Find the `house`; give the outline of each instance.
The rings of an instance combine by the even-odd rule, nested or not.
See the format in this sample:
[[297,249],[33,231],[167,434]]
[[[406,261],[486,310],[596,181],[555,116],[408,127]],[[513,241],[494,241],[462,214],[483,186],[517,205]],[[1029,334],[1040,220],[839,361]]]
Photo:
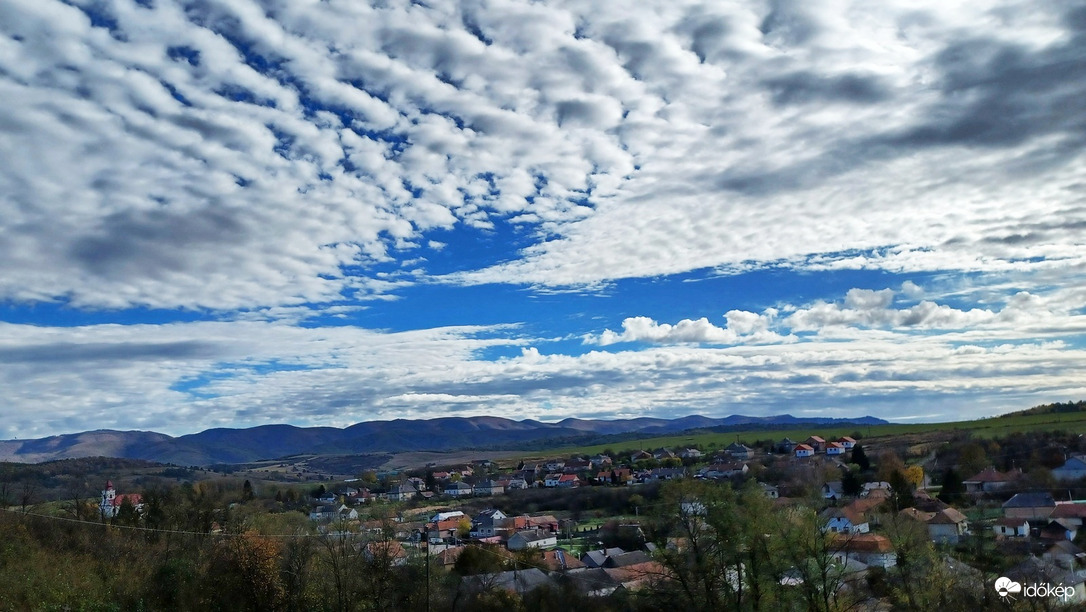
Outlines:
[[1041,555],[1043,560],[1070,570],[1079,569],[1086,561],[1086,552],[1071,542],[1066,540],[1062,540],[1056,542],[1046,551]]
[[386,561],[395,566],[401,566],[405,564],[407,560],[407,554],[400,542],[393,540],[382,540],[370,542],[364,547],[364,555],[366,559],[370,561],[379,560]]
[[774,448],[775,452],[782,454],[792,454],[794,451],[797,444],[788,438],[784,438],[781,441],[777,442]]
[[653,453],[653,458],[663,461],[663,460],[676,458],[676,455],[671,451],[665,448],[661,448]]
[[851,560],[855,560],[867,565],[888,568],[896,565],[896,555],[889,539],[884,535],[866,533],[868,534],[844,535],[838,535],[835,539],[833,545],[835,551],[834,558],[843,563]]
[[729,445],[725,448],[725,452],[734,460],[749,460],[754,458],[754,449],[743,444],[737,441]]
[[612,465],[612,460],[610,456],[602,454],[597,454],[589,459],[590,464],[594,467],[599,468]]
[[813,435],[806,440],[805,439],[805,444],[809,446],[816,452],[822,451],[826,444],[826,441],[822,437]]
[[699,459],[703,456],[700,450],[693,448],[687,448],[680,452],[679,456],[683,459]]
[[544,468],[548,471],[553,472],[562,470],[565,467],[566,463],[564,460],[558,459],[552,459],[544,463]]
[[926,521],[930,539],[935,542],[956,544],[962,536],[969,534],[967,517],[959,511],[953,508],[947,508],[935,513],[927,522]]
[[558,486],[560,481],[564,474],[558,473],[552,473],[547,475],[544,479],[544,486],[548,488],[554,488]]
[[684,468],[657,468],[650,471],[649,479],[654,480],[672,480],[684,478],[686,474]]
[[1086,477],[1086,455],[1078,455],[1067,459],[1063,465],[1051,470],[1052,476],[1057,480],[1063,482],[1079,480]]
[[567,551],[559,549],[553,550],[545,550],[541,551],[542,560],[541,564],[550,571],[555,571],[564,572],[564,571],[584,568],[585,564],[576,557]]
[[511,478],[508,482],[504,487],[506,491],[519,490],[527,489],[529,485],[528,486],[528,481],[523,478]]
[[1086,601],[1086,572],[1075,572],[1069,571],[1053,563],[1032,555],[1023,562],[1006,571],[1003,575],[1023,585],[1038,584],[1060,585],[1065,588],[1064,593],[1066,597],[1051,597],[1046,601],[1039,602],[1047,609],[1049,603],[1066,606],[1072,604],[1080,604]]
[[602,567],[611,568],[617,568],[641,564],[652,561],[652,557],[646,552],[641,550],[625,552],[606,556]]
[[491,480],[486,480],[474,486],[474,493],[478,495],[499,495],[505,492],[504,486],[499,482]]
[[1038,530],[1038,535],[1042,540],[1055,541],[1068,541],[1073,540],[1078,530],[1068,527],[1055,520],[1052,520]]
[[1008,488],[1014,481],[1022,476],[1021,470],[1014,470],[1004,473],[997,470],[993,467],[989,466],[977,474],[963,481],[967,493],[974,494],[991,493]]
[[1028,492],[1016,494],[1002,505],[1005,518],[1023,518],[1031,520],[1047,519],[1055,509],[1056,504],[1051,494],[1047,492]]
[[103,519],[112,518],[116,516],[126,502],[131,505],[136,512],[141,512],[143,507],[142,496],[139,494],[117,494],[111,480],[107,480],[104,491],[102,489],[99,507],[100,514]]
[[462,516],[461,517],[433,522],[426,525],[427,541],[431,543],[439,543],[457,538],[459,534],[458,532],[462,521],[467,521],[466,517]]
[[863,483],[862,489],[860,495],[862,497],[866,497],[870,496],[877,491],[888,493],[892,491],[892,488],[888,482],[882,481],[871,482]]
[[1030,529],[1028,521],[1023,518],[1002,518],[995,521],[993,525],[993,531],[997,537],[1010,538],[1028,538],[1030,534]]
[[837,480],[835,481],[826,482],[822,487],[822,494],[824,499],[833,500],[840,500],[844,495],[842,481]]
[[1086,503],[1066,503],[1068,502],[1060,503],[1058,502],[1049,518],[1056,520],[1066,526],[1076,528],[1081,528],[1086,520]]
[[766,483],[758,482],[759,486],[763,489],[765,496],[770,499],[778,499],[780,496],[778,487]]
[[388,495],[389,499],[395,501],[405,501],[413,498],[418,495],[418,490],[412,485],[408,483],[403,483],[393,488]]
[[794,453],[795,457],[800,458],[812,457],[815,453],[815,448],[810,445],[806,444],[797,444],[794,449]]
[[546,530],[553,532],[557,532],[559,529],[559,522],[553,515],[541,515],[533,517],[531,516],[527,517],[527,525],[531,528]]
[[349,520],[357,520],[359,516],[357,510],[348,507],[348,506],[342,504],[336,509],[335,518],[342,521]]
[[471,536],[477,538],[491,537],[498,535],[497,530],[508,517],[498,509],[488,509],[479,513],[473,518]]
[[837,456],[844,455],[846,450],[844,446],[837,442],[829,442],[825,448],[825,452],[827,456]]
[[492,589],[501,589],[522,596],[542,586],[551,584],[550,578],[540,568],[532,568],[506,571],[489,574],[481,574],[463,577],[463,588],[469,592],[476,593]]
[[856,446],[856,441],[854,438],[846,436],[842,436],[835,441],[842,446],[847,450],[851,450]]
[[820,515],[826,522],[822,529],[825,532],[849,534],[868,533],[870,529],[868,521],[864,514],[850,507],[831,507],[823,511]]
[[454,519],[459,519],[465,516],[464,512],[457,510],[455,511],[445,511],[436,513],[433,517],[430,518],[430,522],[436,522]]
[[580,479],[574,474],[564,474],[559,477],[557,485],[558,488],[574,488],[580,486]]
[[462,481],[455,481],[457,482],[452,482],[446,485],[444,489],[444,494],[449,496],[458,497],[472,496],[474,490],[472,486]]
[[528,530],[526,531],[520,531],[510,536],[507,545],[508,549],[514,551],[532,548],[553,548],[557,546],[557,537],[555,533],[551,533],[540,530]]
[[590,550],[582,555],[581,560],[585,566],[591,568],[604,567],[606,561],[609,557],[624,554],[626,551],[621,548],[616,547],[612,548],[607,548],[596,550]]
[[648,452],[643,450],[639,450],[631,455],[631,461],[635,462],[645,460],[650,460],[654,458],[652,454]]
[[336,510],[333,506],[325,505],[320,505],[315,507],[310,511],[309,516],[310,520],[317,521],[330,521],[336,518]]
[[701,478],[716,479],[723,479],[746,474],[749,470],[747,463],[733,462],[731,463],[721,463],[709,465],[699,470],[698,475]]

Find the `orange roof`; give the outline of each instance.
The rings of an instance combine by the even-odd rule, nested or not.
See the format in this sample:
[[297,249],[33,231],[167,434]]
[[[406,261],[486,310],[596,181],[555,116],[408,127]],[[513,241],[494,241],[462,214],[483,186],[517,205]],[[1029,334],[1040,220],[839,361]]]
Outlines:
[[889,552],[893,550],[890,540],[885,535],[870,534],[859,534],[847,536],[839,535],[835,538],[835,544],[846,550],[853,552]]

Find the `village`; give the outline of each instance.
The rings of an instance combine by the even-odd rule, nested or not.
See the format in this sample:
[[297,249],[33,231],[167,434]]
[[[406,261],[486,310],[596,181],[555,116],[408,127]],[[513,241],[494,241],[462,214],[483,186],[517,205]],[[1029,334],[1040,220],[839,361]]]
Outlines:
[[[682,550],[683,538],[669,537],[657,543],[647,536],[653,516],[705,514],[705,507],[696,499],[686,499],[679,508],[660,508],[659,485],[682,481],[756,487],[773,508],[806,507],[817,512],[819,530],[830,537],[826,552],[837,565],[842,585],[859,585],[875,569],[882,573],[898,564],[893,531],[903,523],[912,523],[958,572],[975,573],[976,582],[994,572],[1022,583],[1041,581],[1071,587],[1056,603],[1086,602],[1086,552],[1081,548],[1086,499],[1057,499],[1021,469],[1001,471],[989,465],[960,479],[952,467],[936,486],[921,465],[906,465],[889,453],[870,459],[855,437],[845,436],[829,440],[813,435],[798,443],[787,438],[753,447],[738,441],[711,453],[697,448],[663,448],[545,459],[503,469],[490,460],[477,460],[468,465],[428,467],[412,474],[380,475],[386,486],[367,486],[357,477],[323,487],[308,499],[308,516],[320,533],[335,537],[368,532],[389,534],[399,564],[419,554],[452,571],[465,551],[476,549],[509,563],[520,559],[523,566],[496,574],[491,583],[521,594],[562,577],[590,576],[591,594],[601,595],[653,585],[673,574],[659,561],[658,546]],[[583,490],[622,489],[635,501],[633,512],[586,508],[572,513],[557,500]],[[1072,455],[1048,473],[1046,484],[1081,483],[1086,476],[1086,456]],[[510,510],[532,491],[556,502],[553,511],[527,513]],[[383,505],[396,510],[382,519],[369,518],[366,509]],[[984,556],[998,560],[995,567],[970,566]]]

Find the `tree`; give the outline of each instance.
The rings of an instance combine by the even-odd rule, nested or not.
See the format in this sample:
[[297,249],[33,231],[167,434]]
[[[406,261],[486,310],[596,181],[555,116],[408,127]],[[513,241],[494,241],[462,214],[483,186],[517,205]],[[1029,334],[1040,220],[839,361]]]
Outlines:
[[889,477],[888,482],[892,490],[890,501],[895,511],[899,511],[913,506],[914,502],[913,488],[905,476],[902,471],[894,471]]
[[938,498],[944,502],[950,504],[956,503],[962,499],[966,491],[966,487],[960,474],[952,468],[948,468],[944,474],[942,480],[942,487],[940,492]]
[[919,488],[923,485],[924,477],[924,471],[922,467],[918,465],[912,465],[906,467],[903,472],[903,474],[906,480],[914,489]]
[[255,496],[251,482],[247,479],[243,482],[242,501],[249,501],[253,500]]
[[842,493],[849,496],[857,496],[862,490],[862,484],[856,473],[849,469],[842,477],[841,483],[842,489]]
[[851,462],[857,465],[861,471],[865,472],[869,470],[871,466],[871,464],[862,445],[856,444],[853,449]]
[[959,454],[959,458],[958,465],[964,473],[971,476],[978,473],[989,465],[989,459],[983,447],[978,442],[969,442],[961,447]]

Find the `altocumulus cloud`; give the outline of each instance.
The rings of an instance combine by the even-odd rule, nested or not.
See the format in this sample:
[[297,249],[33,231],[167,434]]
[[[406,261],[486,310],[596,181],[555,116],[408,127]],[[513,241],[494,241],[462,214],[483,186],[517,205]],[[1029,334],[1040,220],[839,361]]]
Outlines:
[[[886,403],[919,401],[951,416],[964,388],[977,414],[1028,398],[1081,395],[1086,216],[1083,137],[1086,130],[1086,9],[1061,3],[892,1],[730,2],[655,0],[636,3],[496,0],[389,2],[8,0],[0,4],[0,302],[20,308],[57,302],[82,314],[137,309],[212,321],[105,325],[2,324],[0,381],[6,388],[5,432],[21,435],[108,426],[242,425],[271,420],[342,425],[367,417],[429,414],[427,404],[538,417],[656,412],[775,410],[784,403],[853,415],[875,397]],[[802,300],[782,293],[745,306],[722,303],[717,314],[629,309],[604,323],[449,326],[403,332],[320,326],[398,301],[409,310],[411,289],[519,285],[549,296],[617,287],[625,279],[667,279],[696,271],[721,278],[767,269],[817,275],[847,271],[939,277],[937,287],[907,281],[900,292],[852,284]],[[472,247],[478,238],[495,240],[498,248]]]

